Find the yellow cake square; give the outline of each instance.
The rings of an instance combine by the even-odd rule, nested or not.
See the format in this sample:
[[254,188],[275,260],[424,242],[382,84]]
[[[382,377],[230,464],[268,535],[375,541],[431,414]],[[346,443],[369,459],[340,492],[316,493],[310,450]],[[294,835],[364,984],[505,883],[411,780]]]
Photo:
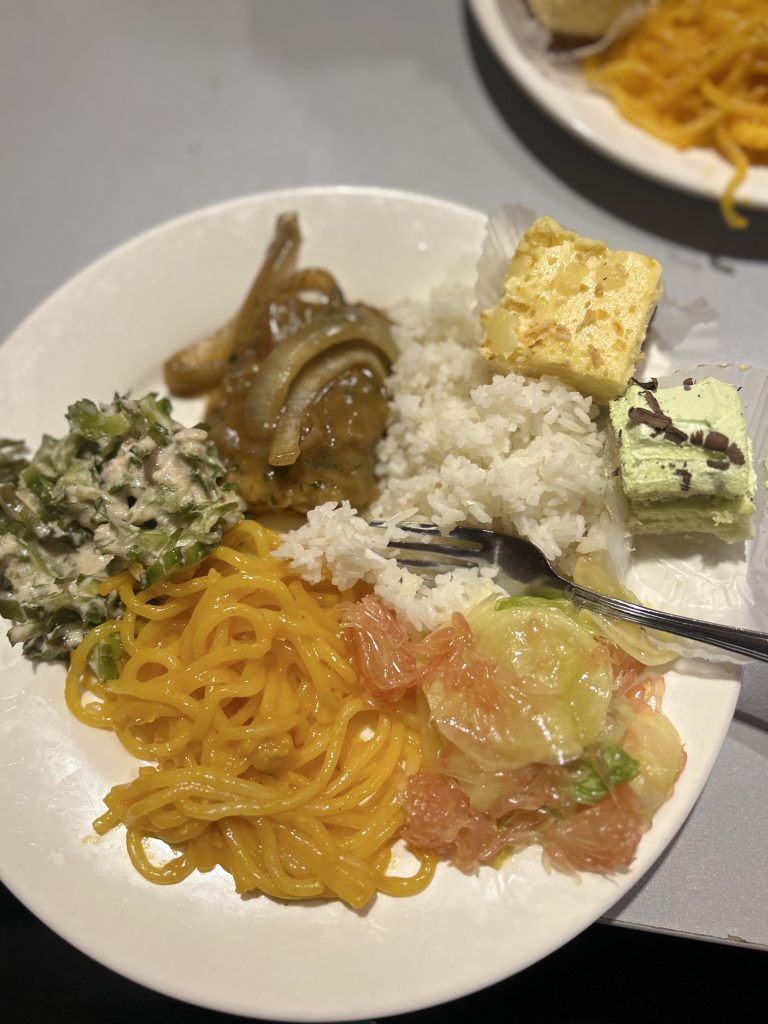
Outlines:
[[610,250],[604,242],[586,238],[564,228],[550,217],[539,218],[526,233],[509,265],[505,281],[505,293],[498,307],[483,314],[485,333],[482,352],[498,369],[537,377],[551,375],[603,404],[622,394],[633,374],[651,316],[660,296],[661,265],[653,258],[631,251]]

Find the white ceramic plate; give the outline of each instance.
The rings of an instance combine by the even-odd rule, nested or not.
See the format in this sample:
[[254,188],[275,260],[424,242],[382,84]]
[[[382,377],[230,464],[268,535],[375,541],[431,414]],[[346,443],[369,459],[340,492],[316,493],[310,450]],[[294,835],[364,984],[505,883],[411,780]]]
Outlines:
[[[0,642],[0,873],[4,882],[36,915],[73,945],[120,973],[160,992],[218,1010],[277,1020],[339,1021],[402,1013],[456,998],[501,980],[548,954],[596,920],[640,879],[672,839],[699,795],[727,731],[739,686],[722,666],[707,678],[679,672],[669,676],[667,709],[687,745],[688,765],[672,799],[660,811],[631,871],[616,879],[546,874],[535,848],[509,860],[501,872],[484,868],[475,878],[444,867],[425,893],[410,899],[379,898],[366,913],[355,913],[336,903],[284,905],[264,898],[240,899],[224,873],[193,877],[178,886],[153,887],[131,869],[118,830],[101,840],[89,839],[91,821],[100,813],[102,796],[115,782],[133,778],[137,767],[112,735],[84,727],[65,712],[62,668],[32,669],[4,639]],[[385,304],[403,296],[419,297],[444,279],[471,282],[485,223],[481,213],[429,198],[375,190],[339,188],[267,194],[200,211],[145,234],[95,263],[53,295],[0,347],[1,433],[37,442],[42,431],[62,432],[67,403],[84,396],[105,401],[115,391],[160,386],[160,360],[184,343],[221,323],[235,309],[255,270],[278,211],[298,209],[306,241],[303,258],[334,269],[350,296]]]
[[[560,65],[551,71],[545,68],[513,30],[502,10],[504,4],[516,4],[518,0],[470,0],[470,5],[480,28],[499,59],[517,82],[550,116],[582,141],[611,159],[642,175],[668,185],[710,198],[719,199],[732,175],[732,167],[717,152],[702,148],[681,151],[657,139],[624,119],[608,99],[590,91],[577,67]],[[759,208],[768,208],[768,167],[752,167],[737,194],[738,203]]]

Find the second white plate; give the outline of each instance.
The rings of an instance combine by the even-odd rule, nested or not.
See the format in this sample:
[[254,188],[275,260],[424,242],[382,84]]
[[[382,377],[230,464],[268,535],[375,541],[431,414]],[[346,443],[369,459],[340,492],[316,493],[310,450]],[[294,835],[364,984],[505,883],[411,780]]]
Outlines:
[[[664,184],[713,199],[719,199],[732,175],[731,165],[715,151],[702,148],[679,150],[626,121],[608,99],[589,90],[578,66],[559,65],[550,75],[528,51],[525,45],[516,35],[502,10],[505,0],[469,0],[478,25],[499,59],[519,85],[557,122],[600,153],[637,173]],[[752,167],[737,194],[737,203],[758,208],[768,208],[768,167]]]

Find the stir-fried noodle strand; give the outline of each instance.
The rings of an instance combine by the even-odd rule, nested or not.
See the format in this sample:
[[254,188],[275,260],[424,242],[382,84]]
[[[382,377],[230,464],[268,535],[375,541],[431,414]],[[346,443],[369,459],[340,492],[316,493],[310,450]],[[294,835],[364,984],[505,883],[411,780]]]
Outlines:
[[632,30],[604,53],[587,59],[585,66],[588,80],[612,99],[624,117],[679,149],[701,146],[717,149],[735,169],[720,202],[723,214],[730,227],[745,228],[749,221],[734,208],[735,194],[752,163],[765,162],[768,157],[768,4],[763,0],[660,0]]
[[[180,571],[138,594],[128,573],[105,584],[119,587],[126,609],[122,618],[93,629],[72,657],[66,692],[69,708],[83,723],[113,730],[130,754],[157,765],[142,767],[132,782],[115,786],[105,798],[108,810],[93,825],[99,835],[125,824],[129,856],[141,875],[157,883],[177,883],[195,870],[209,871],[219,865],[233,876],[238,892],[262,892],[285,900],[334,896],[362,908],[376,892],[409,896],[428,885],[435,867],[435,856],[418,852],[416,872],[407,877],[392,873],[392,844],[405,819],[397,798],[405,777],[419,769],[421,751],[417,709],[411,700],[381,706],[364,693],[338,634],[340,605],[355,595],[307,585],[290,574],[286,564],[270,556],[278,538],[254,522],[243,522],[228,533],[224,543],[195,570]],[[94,644],[117,637],[124,651],[119,679],[100,685],[86,664]],[[151,855],[152,840],[160,840],[176,852],[159,865]]]

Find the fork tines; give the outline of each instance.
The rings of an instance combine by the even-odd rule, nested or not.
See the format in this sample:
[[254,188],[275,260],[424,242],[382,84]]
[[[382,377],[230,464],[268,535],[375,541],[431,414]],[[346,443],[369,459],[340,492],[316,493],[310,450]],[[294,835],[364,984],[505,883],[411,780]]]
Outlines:
[[[482,563],[471,555],[483,551],[483,545],[472,535],[466,536],[474,531],[458,529],[448,534],[441,533],[437,526],[427,523],[400,523],[396,528],[415,535],[418,539],[411,540],[391,538],[388,543],[389,548],[410,552],[412,557],[404,558],[398,556],[398,563],[407,567],[438,572],[458,568],[478,568]],[[369,524],[376,527],[386,525],[381,521],[373,521]]]

